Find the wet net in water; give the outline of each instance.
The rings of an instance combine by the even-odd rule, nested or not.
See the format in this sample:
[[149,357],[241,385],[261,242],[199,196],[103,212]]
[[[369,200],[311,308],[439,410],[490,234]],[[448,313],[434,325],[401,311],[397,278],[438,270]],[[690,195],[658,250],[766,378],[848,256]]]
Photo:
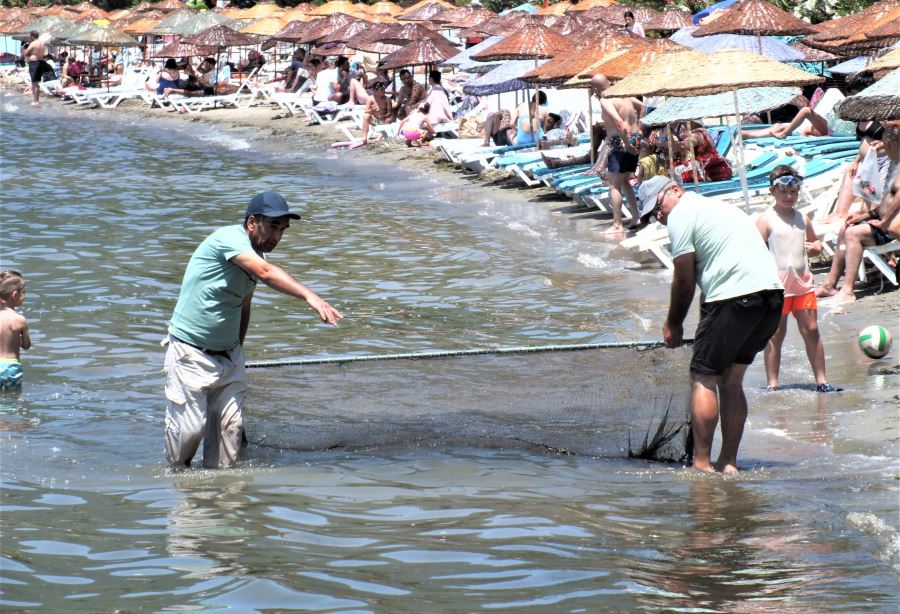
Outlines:
[[557,452],[608,458],[634,457],[683,463],[690,458],[688,365],[691,351],[686,347],[670,350],[657,346],[603,345],[476,351],[249,364],[250,391],[246,412],[249,443],[293,451],[358,450],[429,445],[471,445],[485,447],[537,447]]

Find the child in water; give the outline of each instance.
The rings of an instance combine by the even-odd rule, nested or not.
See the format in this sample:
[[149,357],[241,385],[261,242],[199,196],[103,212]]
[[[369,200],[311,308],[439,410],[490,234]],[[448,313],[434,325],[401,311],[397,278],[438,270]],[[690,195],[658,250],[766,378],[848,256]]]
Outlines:
[[822,252],[822,246],[808,217],[795,209],[803,179],[792,167],[780,164],[770,174],[770,192],[775,200],[775,204],[758,217],[756,224],[775,261],[784,290],[784,303],[780,324],[764,351],[764,360],[769,390],[778,390],[782,345],[785,338],[788,315],[793,314],[797,322],[815,378],[817,392],[833,392],[841,390],[827,383],[824,350],[817,324],[817,308],[814,279],[808,264],[808,254],[817,255]]
[[23,371],[19,360],[21,349],[29,349],[31,345],[27,321],[25,317],[15,312],[16,308],[22,305],[25,295],[25,281],[20,272],[10,270],[0,271],[0,390],[18,390],[21,386]]

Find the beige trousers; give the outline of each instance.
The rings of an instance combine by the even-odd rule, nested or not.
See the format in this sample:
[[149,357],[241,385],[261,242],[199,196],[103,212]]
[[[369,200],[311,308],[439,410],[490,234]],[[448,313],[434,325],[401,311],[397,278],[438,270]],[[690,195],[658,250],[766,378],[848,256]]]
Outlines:
[[225,356],[211,355],[170,337],[163,370],[166,376],[165,394],[168,401],[165,419],[165,445],[167,461],[175,467],[189,466],[203,440],[203,467],[208,468],[228,468],[235,464],[242,441],[242,410],[247,388],[242,347],[238,345]]

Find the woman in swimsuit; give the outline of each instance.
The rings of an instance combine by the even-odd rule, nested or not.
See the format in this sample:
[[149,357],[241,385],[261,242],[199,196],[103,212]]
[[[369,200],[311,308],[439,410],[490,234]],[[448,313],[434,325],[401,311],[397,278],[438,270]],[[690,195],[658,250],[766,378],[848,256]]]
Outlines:
[[179,73],[176,60],[171,58],[165,61],[164,69],[160,71],[157,77],[157,82],[155,88],[148,84],[147,89],[155,90],[158,95],[164,95],[166,88],[175,89],[179,88]]
[[518,106],[513,115],[513,124],[516,130],[516,134],[511,144],[520,145],[537,143],[543,134],[542,127],[547,118],[547,97],[545,92],[541,91],[532,96],[530,104],[523,103]]

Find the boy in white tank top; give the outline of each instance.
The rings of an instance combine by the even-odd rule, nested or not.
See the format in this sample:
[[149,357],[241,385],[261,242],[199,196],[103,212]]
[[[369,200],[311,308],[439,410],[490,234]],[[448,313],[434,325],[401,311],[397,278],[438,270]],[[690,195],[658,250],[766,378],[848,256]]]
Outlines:
[[833,392],[841,390],[827,383],[824,350],[817,324],[817,309],[814,278],[808,265],[808,255],[819,255],[823,249],[808,216],[795,209],[803,178],[790,166],[782,165],[775,168],[770,174],[770,192],[775,200],[775,204],[758,217],[756,224],[775,261],[781,282],[784,287],[784,303],[780,324],[764,350],[764,360],[769,390],[778,390],[782,345],[785,338],[788,315],[793,314],[804,342],[807,355],[815,376],[817,392]]

